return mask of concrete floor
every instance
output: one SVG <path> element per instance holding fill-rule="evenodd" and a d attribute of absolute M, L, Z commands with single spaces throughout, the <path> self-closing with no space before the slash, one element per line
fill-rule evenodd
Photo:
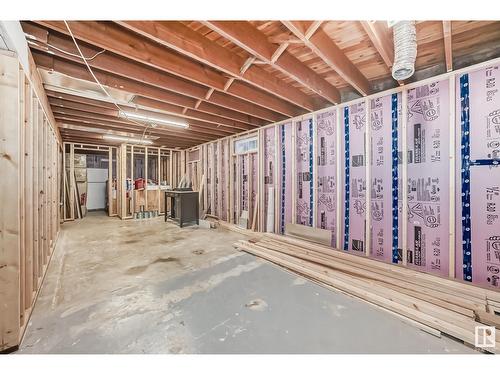
<path fill-rule="evenodd" d="M 438 338 L 422 331 L 377 308 L 345 295 L 328 290 L 251 255 L 233 250 L 232 243 L 245 236 L 221 229 L 180 228 L 159 218 L 140 221 L 123 221 L 92 212 L 83 221 L 63 224 L 58 244 L 19 353 L 477 353 L 473 350 L 447 337 Z"/>

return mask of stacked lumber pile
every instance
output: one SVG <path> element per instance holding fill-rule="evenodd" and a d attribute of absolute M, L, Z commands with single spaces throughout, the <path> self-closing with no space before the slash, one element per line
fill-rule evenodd
<path fill-rule="evenodd" d="M 323 285 L 343 292 L 388 310 L 414 322 L 421 328 L 430 332 L 444 333 L 473 346 L 475 342 L 475 327 L 479 325 L 496 325 L 496 348 L 484 349 L 493 352 L 500 353 L 500 316 L 493 313 L 500 302 L 500 292 L 424 273 L 400 266 L 388 264 L 365 257 L 348 254 L 323 245 L 313 243 L 296 238 L 271 234 L 266 234 L 260 239 L 242 240 L 234 244 L 236 248 L 258 256 Z"/>

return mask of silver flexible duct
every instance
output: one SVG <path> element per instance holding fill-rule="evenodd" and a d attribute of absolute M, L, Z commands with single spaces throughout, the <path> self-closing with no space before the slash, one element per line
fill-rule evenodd
<path fill-rule="evenodd" d="M 394 46 L 395 57 L 392 69 L 392 75 L 395 80 L 403 80 L 407 79 L 413 75 L 415 70 L 415 62 L 417 54 L 417 46 L 415 22 L 413 21 L 399 21 L 393 26 Z"/>

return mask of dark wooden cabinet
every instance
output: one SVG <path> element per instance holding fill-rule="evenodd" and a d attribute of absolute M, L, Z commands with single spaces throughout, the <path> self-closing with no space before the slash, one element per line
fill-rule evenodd
<path fill-rule="evenodd" d="M 197 226 L 199 223 L 199 205 L 198 192 L 188 191 L 167 190 L 165 193 L 165 198 L 164 203 L 165 207 L 165 220 L 170 219 L 177 223 L 182 227 L 184 223 L 192 222 L 196 222 Z M 167 214 L 167 203 L 170 198 L 170 212 Z"/>

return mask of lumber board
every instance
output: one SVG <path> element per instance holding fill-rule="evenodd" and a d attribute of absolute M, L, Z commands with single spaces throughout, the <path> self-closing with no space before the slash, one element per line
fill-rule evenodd
<path fill-rule="evenodd" d="M 294 238 L 269 233 L 265 233 L 266 237 L 277 239 L 289 244 L 302 246 L 345 259 L 356 259 L 357 263 L 386 270 L 388 272 L 401 275 L 408 278 L 413 278 L 418 281 L 427 282 L 446 291 L 455 292 L 461 295 L 465 295 L 478 300 L 483 301 L 487 298 L 493 301 L 500 301 L 500 292 L 468 284 L 458 280 L 453 280 L 404 267 L 400 265 L 395 265 L 386 263 L 373 259 L 351 255 L 341 251 L 336 250 L 330 247 L 320 245 Z"/>
<path fill-rule="evenodd" d="M 285 234 L 291 236 L 303 239 L 306 239 L 313 242 L 329 246 L 331 243 L 331 231 L 324 229 L 312 227 L 307 226 L 298 224 L 286 223 L 285 226 Z"/>
<path fill-rule="evenodd" d="M 338 274 L 332 277 L 327 273 L 319 271 L 320 268 L 312 267 L 306 261 L 294 260 L 293 257 L 281 254 L 262 248 L 255 244 L 240 242 L 236 244 L 238 248 L 296 272 L 307 275 L 342 290 L 407 317 L 432 328 L 448 334 L 465 342 L 470 344 L 474 344 L 474 330 L 475 324 L 474 320 L 458 322 L 454 321 L 455 316 L 460 314 L 448 314 L 438 308 L 430 308 L 429 304 L 424 304 L 420 303 L 415 306 L 409 306 L 407 302 L 412 300 L 408 298 L 404 304 L 400 303 L 399 299 L 395 297 L 389 298 L 379 295 L 380 289 L 367 288 L 362 283 L 356 282 L 351 278 L 339 277 Z M 486 350 L 493 352 L 500 352 L 498 349 L 487 348 Z"/>

